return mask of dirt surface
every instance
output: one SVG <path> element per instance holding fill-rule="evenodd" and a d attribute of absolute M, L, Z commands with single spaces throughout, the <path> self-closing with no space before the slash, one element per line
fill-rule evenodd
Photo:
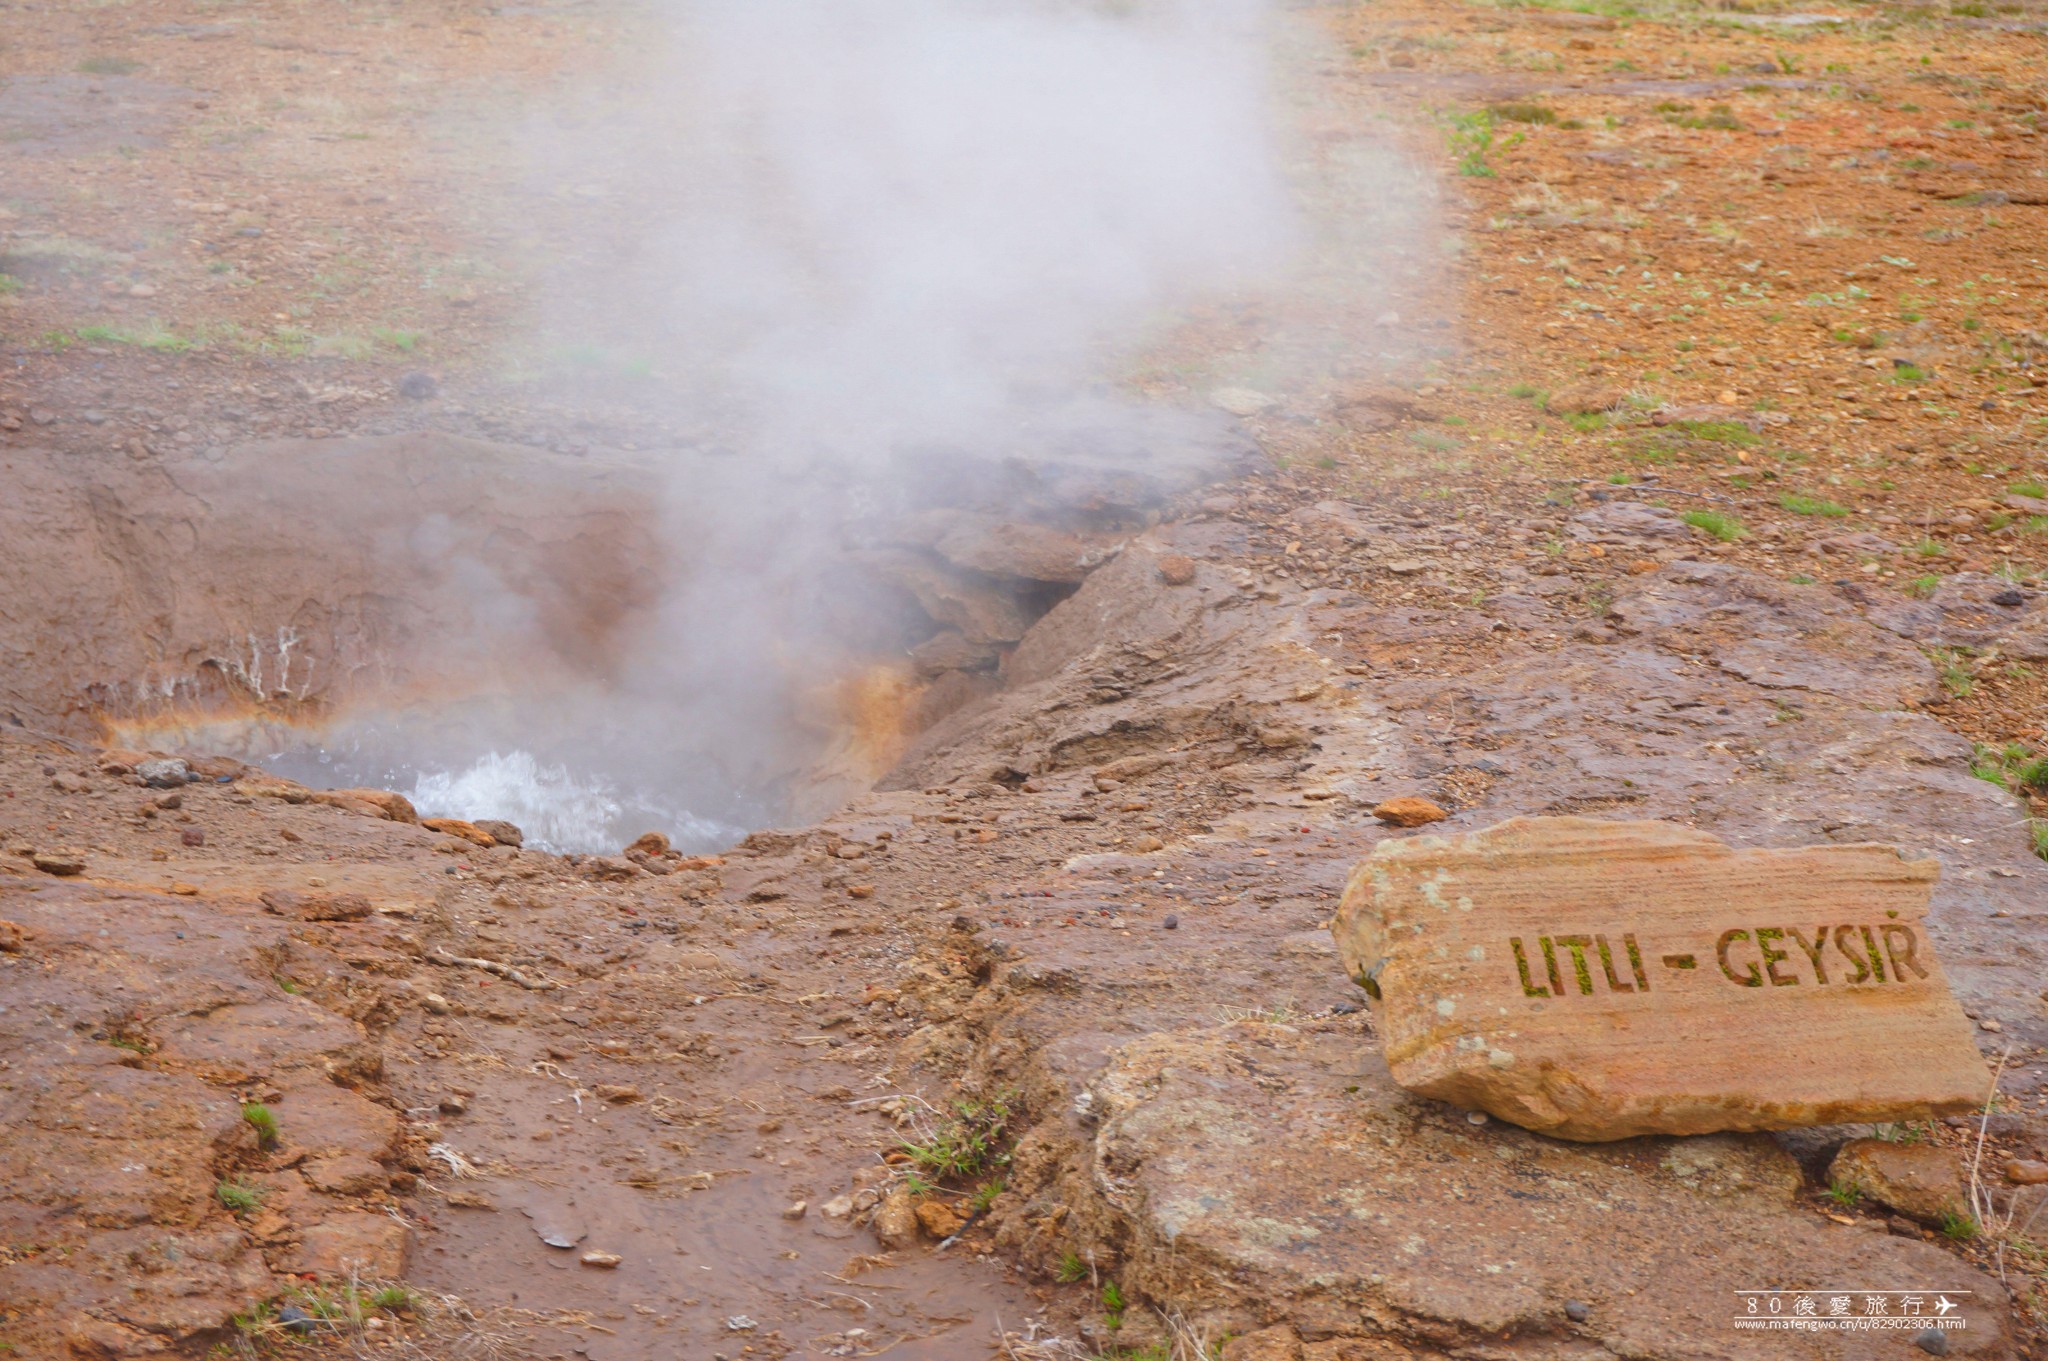
<path fill-rule="evenodd" d="M 714 459 L 720 432 L 675 414 L 673 374 L 549 301 L 573 266 L 565 223 L 611 188 L 531 175 L 532 108 L 610 71 L 653 19 L 609 4 L 215 6 L 144 0 L 110 8 L 0 7 L 0 714 L 0 1223 L 0 1341 L 20 1356 L 206 1355 L 210 1348 L 438 1356 L 1193 1356 L 1266 1357 L 1911 1355 L 1910 1333 L 1746 1333 L 1729 1326 L 1740 1289 L 1870 1287 L 1971 1293 L 1953 1355 L 2034 1356 L 2048 1348 L 2039 1192 L 2004 1184 L 2007 1161 L 2048 1158 L 2048 807 L 2022 777 L 2048 715 L 2048 465 L 2042 457 L 2043 12 L 2036 6 L 1553 9 L 1384 2 L 1307 10 L 1294 101 L 1314 204 L 1381 224 L 1374 187 L 1321 173 L 1372 146 L 1375 183 L 1411 186 L 1432 231 L 1395 241 L 1363 312 L 1326 282 L 1364 241 L 1333 233 L 1301 299 L 1204 310 L 1126 375 L 1155 402 L 1238 419 L 1239 472 L 1117 481 L 1035 469 L 1000 492 L 943 487 L 861 543 L 851 567 L 895 586 L 922 641 L 900 681 L 839 712 L 840 746 L 814 750 L 813 825 L 758 833 L 720 855 L 557 856 L 418 822 L 390 798 L 321 793 L 220 756 L 222 731 L 163 718 L 303 723 L 307 707 L 502 683 L 508 653 L 457 666 L 421 645 L 475 628 L 456 561 L 481 560 L 534 606 L 511 659 L 572 687 L 635 631 L 636 479 L 652 461 Z M 1744 845 L 1889 840 L 1942 861 L 1929 928 L 2002 1085 L 1989 1119 L 1883 1132 L 1959 1152 L 1991 1198 L 1989 1223 L 1946 1233 L 1827 1187 L 1828 1154 L 1863 1128 L 1569 1146 L 1402 1094 L 1325 930 L 1349 867 L 1390 830 L 1368 811 L 1392 796 L 1430 797 L 1461 831 L 1530 812 L 1676 819 Z M 411 514 L 520 525 L 449 550 L 316 512 L 335 469 L 375 468 Z M 150 784 L 130 741 L 191 757 L 195 781 Z M 320 672 L 257 670 L 286 628 Z M 249 514 L 282 475 L 298 518 Z"/>

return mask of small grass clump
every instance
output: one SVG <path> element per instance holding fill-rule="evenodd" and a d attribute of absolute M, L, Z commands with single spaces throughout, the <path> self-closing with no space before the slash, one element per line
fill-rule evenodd
<path fill-rule="evenodd" d="M 1113 1329 L 1119 1328 L 1128 1305 L 1126 1298 L 1115 1281 L 1104 1282 L 1101 1289 L 1100 1298 L 1105 1320 L 1109 1327 Z"/>
<path fill-rule="evenodd" d="M 1740 130 L 1743 125 L 1736 118 L 1730 105 L 1714 104 L 1706 115 L 1696 113 L 1692 104 L 1680 101 L 1666 100 L 1658 102 L 1651 107 L 1664 121 L 1678 127 L 1694 130 Z"/>
<path fill-rule="evenodd" d="M 1494 178 L 1497 174 L 1487 158 L 1496 148 L 1496 116 L 1492 111 L 1483 109 L 1472 113 L 1450 115 L 1445 119 L 1447 139 L 1451 150 L 1458 157 L 1457 174 L 1468 177 Z M 1516 133 L 1498 144 L 1503 149 L 1514 146 L 1523 139 L 1524 134 Z"/>
<path fill-rule="evenodd" d="M 1908 594 L 1921 599 L 1929 598 L 1939 589 L 1942 579 L 1939 575 L 1929 574 L 1917 577 L 1908 582 L 1905 588 Z"/>
<path fill-rule="evenodd" d="M 78 328 L 71 334 L 78 341 L 90 344 L 111 344 L 126 345 L 159 352 L 181 353 L 194 348 L 195 342 L 191 339 L 152 323 L 143 329 L 136 330 L 104 324 L 95 324 Z"/>
<path fill-rule="evenodd" d="M 417 1308 L 418 1299 L 412 1290 L 402 1285 L 386 1285 L 373 1292 L 368 1301 L 373 1308 L 390 1313 L 403 1313 Z"/>
<path fill-rule="evenodd" d="M 1076 1252 L 1068 1251 L 1061 1255 L 1055 1273 L 1056 1279 L 1065 1284 L 1073 1284 L 1088 1278 L 1089 1270 L 1087 1264 Z"/>
<path fill-rule="evenodd" d="M 1974 691 L 1975 677 L 1968 661 L 1967 649 L 1946 649 L 1936 648 L 1929 651 L 1930 659 L 1935 663 L 1940 683 L 1955 698 L 1966 698 Z"/>
<path fill-rule="evenodd" d="M 215 1197 L 219 1203 L 237 1217 L 243 1217 L 254 1212 L 262 1204 L 263 1194 L 262 1189 L 237 1181 L 222 1181 L 215 1187 Z"/>
<path fill-rule="evenodd" d="M 1824 1193 L 1831 1202 L 1844 1208 L 1853 1207 L 1862 1197 L 1862 1190 L 1858 1183 L 1837 1181 L 1831 1184 Z"/>
<path fill-rule="evenodd" d="M 1894 365 L 1891 377 L 1892 382 L 1903 384 L 1918 384 L 1926 381 L 1928 376 L 1925 370 L 1914 364 L 1902 362 Z"/>
<path fill-rule="evenodd" d="M 1712 421 L 1688 421 L 1674 422 L 1672 427 L 1695 438 L 1714 442 L 1746 446 L 1753 446 L 1761 443 L 1761 436 L 1740 421 L 1728 420 Z"/>
<path fill-rule="evenodd" d="M 1944 1214 L 1940 1226 L 1941 1233 L 1952 1241 L 1961 1242 L 1970 1241 L 1978 1236 L 1979 1228 L 1977 1220 L 1968 1214 L 1951 1211 Z"/>
<path fill-rule="evenodd" d="M 242 1118 L 255 1132 L 259 1147 L 267 1151 L 276 1147 L 279 1140 L 279 1127 L 275 1115 L 268 1106 L 261 1103 L 245 1103 L 242 1108 Z"/>
<path fill-rule="evenodd" d="M 1497 121 L 1537 125 L 1553 124 L 1559 121 L 1557 113 L 1547 106 L 1533 102 L 1508 102 L 1489 106 L 1487 112 Z"/>
<path fill-rule="evenodd" d="M 81 74 L 112 76 L 126 76 L 142 69 L 143 63 L 133 59 L 118 56 L 100 55 L 81 60 L 74 69 Z"/>
<path fill-rule="evenodd" d="M 2028 825 L 2028 836 L 2032 853 L 2038 858 L 2048 862 L 2048 820 L 2032 820 Z"/>
<path fill-rule="evenodd" d="M 1833 518 L 1841 518 L 1850 515 L 1849 507 L 1823 498 L 1794 493 L 1784 493 L 1779 499 L 1782 508 L 1795 514 Z"/>
<path fill-rule="evenodd" d="M 1982 743 L 1974 746 L 1969 768 L 1972 776 L 2016 793 L 2035 793 L 2048 795 L 2048 754 L 2036 754 L 2023 743 L 2013 742 L 2001 748 Z"/>
<path fill-rule="evenodd" d="M 952 1115 L 945 1119 L 923 1141 L 902 1141 L 900 1146 L 919 1176 L 933 1183 L 950 1179 L 971 1178 L 1009 1162 L 1003 1141 L 1014 1112 L 1011 1094 L 1006 1091 L 990 1097 L 955 1100 Z"/>
<path fill-rule="evenodd" d="M 1679 518 L 1686 524 L 1703 532 L 1720 542 L 1734 542 L 1743 536 L 1747 531 L 1739 518 L 1728 513 L 1708 510 L 1690 510 L 1681 513 Z"/>

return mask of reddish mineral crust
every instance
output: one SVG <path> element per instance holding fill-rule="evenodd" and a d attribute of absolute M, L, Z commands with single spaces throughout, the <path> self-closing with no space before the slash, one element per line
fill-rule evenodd
<path fill-rule="evenodd" d="M 1353 872 L 1332 930 L 1346 971 L 1375 998 L 1378 1029 L 1394 1079 L 1405 1088 L 1557 1137 L 1586 1141 L 1843 1122 L 1918 1119 L 1980 1106 L 1992 1079 L 1944 978 L 1923 921 L 1939 864 L 1875 844 L 1738 851 L 1712 835 L 1669 823 L 1520 817 L 1468 835 L 1422 835 L 1380 844 Z"/>

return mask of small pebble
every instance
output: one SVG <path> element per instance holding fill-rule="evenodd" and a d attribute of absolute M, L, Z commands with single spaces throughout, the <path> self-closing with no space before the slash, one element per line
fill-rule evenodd
<path fill-rule="evenodd" d="M 1574 1322 L 1583 1323 L 1590 1317 L 1591 1309 L 1587 1303 L 1577 1300 L 1570 1300 L 1565 1303 L 1564 1311 L 1568 1319 Z"/>
<path fill-rule="evenodd" d="M 583 1265 L 606 1269 L 613 1269 L 620 1265 L 623 1259 L 619 1254 L 593 1250 L 583 1254 L 580 1259 Z"/>
<path fill-rule="evenodd" d="M 181 831 L 181 845 L 188 847 L 203 847 L 205 843 L 205 835 L 202 829 L 194 827 L 188 827 Z"/>
<path fill-rule="evenodd" d="M 1467 1113 L 1466 1119 L 1469 1124 L 1476 1126 L 1485 1125 L 1488 1121 L 1488 1117 L 1484 1112 L 1474 1111 Z"/>
<path fill-rule="evenodd" d="M 1168 914 L 1162 924 L 1165 930 L 1176 930 L 1178 926 L 1178 919 L 1177 914 Z"/>
<path fill-rule="evenodd" d="M 1945 1330 L 1929 1327 L 1921 1330 L 1914 1335 L 1912 1340 L 1914 1345 L 1927 1354 L 1937 1356 L 1945 1356 L 1949 1350 L 1948 1334 Z"/>

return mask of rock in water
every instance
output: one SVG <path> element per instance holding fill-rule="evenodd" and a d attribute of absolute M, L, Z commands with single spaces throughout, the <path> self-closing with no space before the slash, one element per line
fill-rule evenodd
<path fill-rule="evenodd" d="M 1521 817 L 1469 835 L 1412 837 L 1380 844 L 1353 872 L 1332 930 L 1346 971 L 1374 997 L 1386 1060 L 1401 1086 L 1554 1136 L 1584 1141 L 1847 1122 L 1919 1119 L 1981 1106 L 1992 1079 L 1942 973 L 1923 920 L 1939 864 L 1875 844 L 1739 851 L 1711 835 L 1673 824 Z"/>

